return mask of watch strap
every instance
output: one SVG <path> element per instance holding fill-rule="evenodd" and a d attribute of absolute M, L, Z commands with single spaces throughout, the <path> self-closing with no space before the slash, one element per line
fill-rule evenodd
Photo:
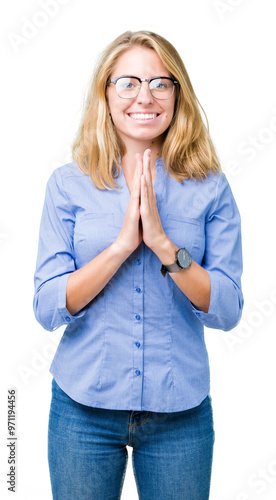
<path fill-rule="evenodd" d="M 171 264 L 167 265 L 162 265 L 160 270 L 163 277 L 165 277 L 167 272 L 171 272 L 171 273 L 175 272 L 180 271 L 189 267 L 190 267 L 192 261 L 191 256 L 188 251 L 184 248 L 181 248 L 176 251 L 175 256 L 175 262 Z M 179 255 L 180 251 L 185 253 L 185 258 L 183 264 L 183 266 L 179 259 Z M 181 256 L 181 260 L 183 260 L 183 256 Z"/>
<path fill-rule="evenodd" d="M 181 271 L 183 268 L 179 266 L 175 261 L 173 264 L 167 265 L 166 266 L 164 265 L 161 266 L 161 274 L 162 274 L 164 278 L 166 274 L 168 272 L 174 272 Z"/>

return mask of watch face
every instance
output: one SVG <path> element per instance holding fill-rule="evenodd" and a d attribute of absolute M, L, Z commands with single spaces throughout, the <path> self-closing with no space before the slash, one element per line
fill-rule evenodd
<path fill-rule="evenodd" d="M 189 267 L 190 267 L 192 259 L 189 253 L 185 248 L 182 248 L 178 250 L 177 255 L 177 259 L 179 263 L 180 267 L 184 268 L 185 269 Z"/>

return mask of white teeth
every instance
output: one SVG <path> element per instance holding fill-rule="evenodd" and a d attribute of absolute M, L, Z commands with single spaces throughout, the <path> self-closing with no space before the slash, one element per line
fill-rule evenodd
<path fill-rule="evenodd" d="M 151 114 L 147 113 L 145 114 L 139 113 L 134 113 L 130 114 L 130 117 L 135 119 L 138 120 L 142 120 L 153 119 L 157 117 L 157 114 L 153 113 Z"/>

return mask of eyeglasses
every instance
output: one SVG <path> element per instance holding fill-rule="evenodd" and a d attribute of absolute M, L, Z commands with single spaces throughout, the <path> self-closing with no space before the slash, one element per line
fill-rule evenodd
<path fill-rule="evenodd" d="M 142 82 L 149 82 L 149 89 L 151 93 L 154 98 L 163 100 L 168 99 L 173 95 L 176 84 L 179 82 L 168 77 L 157 77 L 149 79 L 142 79 L 137 77 L 129 76 L 121 76 L 123 77 L 112 78 L 109 83 L 111 83 L 115 85 L 118 96 L 124 99 L 132 99 L 138 96 L 140 91 Z"/>

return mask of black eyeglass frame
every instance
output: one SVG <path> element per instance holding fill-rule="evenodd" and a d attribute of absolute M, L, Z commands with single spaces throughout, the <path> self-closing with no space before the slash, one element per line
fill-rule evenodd
<path fill-rule="evenodd" d="M 155 80 L 162 79 L 160 78 L 172 81 L 174 85 L 172 93 L 170 97 L 166 98 L 161 98 L 153 96 L 154 98 L 162 100 L 167 100 L 171 98 L 174 92 L 175 86 L 180 83 L 179 82 L 170 77 L 165 77 L 161 76 L 148 79 L 142 79 L 138 77 L 129 75 L 124 75 L 114 78 L 110 79 L 108 84 L 112 83 L 116 86 L 117 81 L 122 78 L 133 78 L 139 81 L 140 85 L 139 91 L 135 97 L 123 97 L 118 94 L 119 97 L 123 99 L 133 99 L 138 96 L 141 88 L 141 83 L 144 82 L 148 82 L 149 84 L 149 89 L 151 93 L 152 94 L 150 86 L 150 83 Z"/>

